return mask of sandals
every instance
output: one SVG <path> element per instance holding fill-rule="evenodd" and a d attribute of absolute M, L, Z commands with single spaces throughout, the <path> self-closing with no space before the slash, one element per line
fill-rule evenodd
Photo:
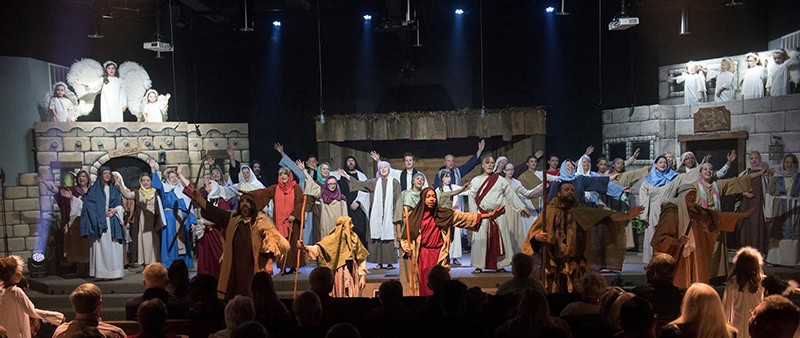
<path fill-rule="evenodd" d="M 482 273 L 482 269 L 478 268 L 477 268 L 471 272 L 473 273 L 471 274 L 478 274 Z"/>

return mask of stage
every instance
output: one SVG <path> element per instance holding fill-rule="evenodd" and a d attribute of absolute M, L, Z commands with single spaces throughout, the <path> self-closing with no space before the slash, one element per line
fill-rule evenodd
<path fill-rule="evenodd" d="M 126 270 L 125 276 L 122 280 L 97 282 L 90 278 L 64 278 L 57 276 L 51 276 L 44 278 L 31 278 L 28 294 L 37 308 L 64 312 L 70 319 L 73 314 L 68 296 L 77 285 L 87 282 L 94 282 L 103 290 L 103 304 L 102 317 L 107 320 L 124 320 L 124 303 L 130 298 L 140 295 L 144 290 L 142 284 L 143 279 L 142 268 Z M 470 256 L 466 254 L 459 260 L 463 265 L 459 267 L 452 267 L 451 272 L 452 278 L 461 280 L 469 287 L 479 287 L 485 292 L 493 295 L 499 284 L 511 278 L 510 267 L 506 273 L 488 272 L 472 274 L 474 268 L 470 267 Z M 622 272 L 603 271 L 602 274 L 608 279 L 608 284 L 628 288 L 646 283 L 644 265 L 641 261 L 641 253 L 627 252 Z M 367 279 L 367 285 L 363 291 L 364 297 L 373 297 L 379 286 L 384 281 L 398 278 L 398 268 L 391 270 L 373 270 L 376 264 L 368 264 L 369 272 Z M 280 298 L 292 298 L 293 290 L 294 274 L 282 276 L 274 276 L 274 282 Z M 800 280 L 800 270 L 790 268 L 765 266 L 765 274 L 776 274 L 785 279 Z M 311 264 L 301 269 L 298 278 L 298 290 L 305 290 L 309 288 L 308 275 L 316 265 Z M 195 276 L 193 270 L 190 277 Z"/>

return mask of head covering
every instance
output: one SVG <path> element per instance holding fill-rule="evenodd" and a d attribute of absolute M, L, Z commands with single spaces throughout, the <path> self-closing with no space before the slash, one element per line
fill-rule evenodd
<path fill-rule="evenodd" d="M 112 182 L 108 186 L 109 192 L 107 197 L 105 190 L 105 186 L 102 177 L 97 178 L 83 199 L 84 205 L 81 215 L 80 230 L 81 236 L 91 239 L 96 239 L 101 237 L 104 232 L 109 232 L 113 240 L 121 243 L 125 242 L 125 238 L 121 221 L 121 215 L 110 217 L 106 217 L 106 209 L 111 208 L 122 207 L 122 197 L 120 192 L 117 187 L 113 184 L 113 175 Z M 103 166 L 97 171 L 100 176 L 106 171 L 110 171 L 109 167 Z"/>
<path fill-rule="evenodd" d="M 582 155 L 577 164 L 576 165 L 576 174 L 580 176 L 593 176 L 591 170 L 591 159 L 590 157 L 586 155 Z M 588 170 L 584 170 L 583 167 L 583 162 L 588 162 L 590 167 Z"/>
<path fill-rule="evenodd" d="M 413 187 L 413 181 L 418 177 L 422 177 L 423 181 L 423 186 L 426 179 L 425 175 L 421 172 L 416 172 L 412 177 L 412 187 L 408 187 L 411 188 Z"/>
<path fill-rule="evenodd" d="M 265 189 L 256 189 L 258 190 L 246 191 L 239 191 L 243 194 L 239 197 L 241 198 L 250 199 L 254 205 L 254 210 L 262 210 L 266 207 L 269 202 L 267 194 Z"/>
<path fill-rule="evenodd" d="M 422 221 L 427 212 L 434 219 L 435 225 L 441 229 L 451 225 L 454 216 L 454 212 L 452 209 L 440 208 L 438 202 L 438 196 L 433 208 L 428 208 L 425 202 L 426 195 L 430 191 L 436 193 L 432 187 L 426 187 L 420 192 L 421 200 L 408 215 L 408 221 L 409 231 L 412 241 L 419 237 Z M 404 228 L 401 235 L 401 239 L 407 239 L 407 234 Z"/>
<path fill-rule="evenodd" d="M 577 176 L 578 175 L 574 172 L 572 173 L 568 173 L 566 165 L 567 163 L 571 163 L 576 169 L 577 171 L 577 166 L 575 166 L 575 163 L 570 160 L 566 160 L 564 161 L 563 161 L 560 167 L 560 174 L 559 179 L 562 181 L 570 181 L 574 180 Z"/>
<path fill-rule="evenodd" d="M 257 178 L 249 165 L 242 165 L 240 169 L 239 175 L 239 179 L 238 190 L 241 191 L 250 191 L 258 189 L 264 189 L 265 187 Z M 250 171 L 251 175 L 249 180 L 245 180 L 244 177 L 243 172 L 245 168 Z"/>
<path fill-rule="evenodd" d="M 451 169 L 443 168 L 438 171 L 437 175 L 439 179 L 440 185 L 440 189 L 443 189 L 444 184 L 443 181 L 445 175 L 450 175 L 451 179 L 451 183 L 447 186 L 450 187 L 452 184 L 452 178 L 453 178 Z"/>
<path fill-rule="evenodd" d="M 688 151 L 681 154 L 680 158 L 680 162 L 677 169 L 678 171 L 685 170 L 687 170 L 683 167 L 685 166 L 684 164 L 686 157 L 690 155 L 695 158 L 696 166 L 697 164 L 697 159 L 694 153 L 690 151 Z"/>
<path fill-rule="evenodd" d="M 321 250 L 321 255 L 318 256 L 318 262 L 321 267 L 327 267 L 334 271 L 337 269 L 346 265 L 348 260 L 353 260 L 357 265 L 365 261 L 369 253 L 361 242 L 358 236 L 350 227 L 352 221 L 350 217 L 346 216 L 339 216 L 336 220 L 336 225 L 329 234 L 321 239 L 317 244 Z"/>
<path fill-rule="evenodd" d="M 210 178 L 209 183 L 212 187 L 210 192 L 208 193 L 207 200 L 210 201 L 220 198 L 225 199 L 224 196 L 224 191 L 220 185 L 215 181 L 211 179 Z"/>
<path fill-rule="evenodd" d="M 495 160 L 495 164 L 493 168 L 493 172 L 497 172 L 502 171 L 502 170 L 504 168 L 500 167 L 500 163 L 503 162 L 508 162 L 508 158 L 504 156 L 500 156 Z M 505 164 L 506 163 L 503 163 L 503 167 Z"/>
<path fill-rule="evenodd" d="M 386 167 L 390 169 L 391 169 L 391 165 L 389 162 L 385 161 L 379 161 L 377 164 L 377 166 L 376 177 L 381 178 L 380 170 L 382 167 Z"/>
<path fill-rule="evenodd" d="M 322 170 L 321 170 L 323 165 L 327 165 L 330 173 L 330 166 L 327 162 L 323 162 L 317 166 L 317 168 L 315 176 L 316 181 L 321 185 L 324 185 L 326 181 L 327 177 L 323 178 L 322 175 Z"/>
<path fill-rule="evenodd" d="M 286 172 L 289 178 L 286 183 L 282 182 L 279 178 L 278 181 L 278 188 L 285 193 L 287 193 L 293 190 L 296 183 L 294 179 L 293 173 L 289 169 L 284 167 L 279 169 L 279 176 L 281 172 Z"/>
<path fill-rule="evenodd" d="M 191 198 L 183 193 L 184 186 L 181 180 L 178 180 L 177 184 L 172 185 L 169 179 L 169 173 L 174 171 L 177 175 L 176 169 L 170 168 L 164 171 L 164 178 L 163 187 L 164 193 L 168 193 L 172 192 L 180 199 L 184 201 L 186 207 L 189 207 L 191 204 Z"/>
<path fill-rule="evenodd" d="M 645 179 L 645 181 L 654 187 L 662 186 L 672 181 L 678 174 L 668 163 L 665 172 L 661 172 L 657 170 L 656 162 L 657 162 L 659 158 L 664 158 L 663 156 L 659 156 L 654 162 L 651 168 L 650 173 Z"/>
<path fill-rule="evenodd" d="M 329 204 L 335 201 L 342 201 L 346 200 L 346 197 L 341 191 L 338 184 L 338 180 L 334 176 L 330 176 L 326 179 L 325 184 L 322 188 L 322 192 L 321 197 L 322 201 L 326 204 Z M 336 185 L 334 192 L 327 188 L 327 184 L 329 180 L 333 180 Z"/>
<path fill-rule="evenodd" d="M 798 164 L 797 158 L 795 155 L 791 154 L 786 154 L 788 155 L 785 155 L 781 163 L 781 172 L 777 175 L 785 177 L 793 177 L 797 175 L 798 173 L 798 165 L 796 165 L 794 170 L 788 171 L 784 169 L 784 165 L 783 164 L 786 160 L 788 158 L 794 158 L 796 164 Z"/>
<path fill-rule="evenodd" d="M 347 168 L 346 163 L 347 165 L 347 160 L 352 159 L 355 163 L 355 170 L 360 171 L 362 171 L 358 163 L 357 159 L 353 156 L 348 156 L 345 158 L 344 165 L 345 163 L 345 168 Z"/>
<path fill-rule="evenodd" d="M 104 69 L 108 67 L 108 65 L 112 64 L 116 67 L 118 68 L 118 66 L 116 62 L 112 61 L 108 60 L 110 61 L 107 61 L 103 63 L 103 67 Z"/>
<path fill-rule="evenodd" d="M 157 191 L 156 189 L 152 187 L 152 182 L 150 187 L 145 189 L 142 183 L 142 178 L 145 176 L 140 176 L 139 181 L 140 185 L 139 190 L 140 196 L 141 196 L 147 201 L 153 199 L 156 195 Z"/>
<path fill-rule="evenodd" d="M 154 89 L 148 89 L 144 95 L 145 101 L 146 103 L 149 102 L 148 97 L 150 93 L 154 93 L 156 96 L 156 102 L 158 101 L 158 97 L 159 93 Z"/>

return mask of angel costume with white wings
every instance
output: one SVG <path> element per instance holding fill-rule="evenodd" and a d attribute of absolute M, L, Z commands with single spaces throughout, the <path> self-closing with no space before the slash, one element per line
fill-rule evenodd
<path fill-rule="evenodd" d="M 41 118 L 43 122 L 74 122 L 76 117 L 76 107 L 78 103 L 77 96 L 73 92 L 69 90 L 67 84 L 63 82 L 58 82 L 53 85 L 52 90 L 45 94 L 40 107 Z M 64 86 L 64 95 L 60 96 L 56 93 L 59 86 Z"/>
<path fill-rule="evenodd" d="M 141 116 L 139 116 L 139 120 L 145 122 L 164 122 L 166 118 L 168 106 L 168 102 L 170 98 L 169 94 L 165 95 L 159 95 L 157 91 L 153 89 L 148 89 L 144 96 L 141 103 Z M 156 99 L 150 103 L 149 96 L 152 92 Z"/>
<path fill-rule="evenodd" d="M 141 110 L 141 99 L 152 84 L 149 75 L 145 69 L 137 63 L 128 61 L 118 66 L 116 76 L 104 76 L 106 67 L 110 65 L 118 65 L 112 61 L 107 61 L 102 65 L 94 59 L 81 59 L 72 64 L 67 75 L 67 81 L 75 90 L 79 100 L 77 115 L 87 115 L 93 110 L 95 97 L 101 95 L 100 112 L 102 122 L 124 122 L 124 114 L 126 107 L 133 115 L 138 116 Z"/>

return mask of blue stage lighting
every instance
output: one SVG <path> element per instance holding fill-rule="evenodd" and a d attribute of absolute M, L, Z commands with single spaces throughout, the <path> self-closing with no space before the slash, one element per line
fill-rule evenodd
<path fill-rule="evenodd" d="M 457 9 L 453 12 L 457 15 L 461 15 L 464 14 L 464 10 L 459 8 L 460 9 Z"/>
<path fill-rule="evenodd" d="M 555 8 L 551 6 L 547 6 L 549 7 L 546 7 L 545 11 L 548 13 L 553 13 L 555 10 Z"/>
<path fill-rule="evenodd" d="M 368 15 L 364 15 L 363 18 L 366 21 L 370 21 L 372 18 L 372 16 L 367 14 Z"/>
<path fill-rule="evenodd" d="M 280 27 L 281 26 L 281 22 L 276 20 L 277 21 L 273 21 L 272 24 L 272 25 L 276 27 Z"/>

